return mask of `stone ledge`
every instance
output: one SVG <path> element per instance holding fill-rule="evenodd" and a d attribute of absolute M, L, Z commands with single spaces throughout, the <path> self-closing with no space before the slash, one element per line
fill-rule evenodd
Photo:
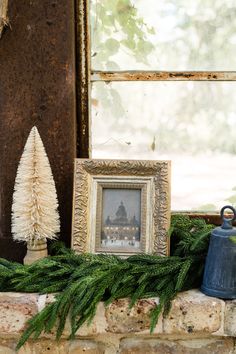
<path fill-rule="evenodd" d="M 37 303 L 40 295 L 34 294 L 10 293 L 0 293 L 0 337 L 8 336 L 13 337 L 19 335 L 25 329 L 27 321 L 32 317 L 38 312 L 38 307 Z"/>
<path fill-rule="evenodd" d="M 57 342 L 47 339 L 43 339 L 34 341 L 30 340 L 16 353 L 16 342 L 8 340 L 0 340 L 0 354 L 41 354 L 45 353 L 52 354 L 147 354 L 214 354 L 235 354 L 235 344 L 233 338 L 203 338 L 183 340 L 184 339 L 172 340 L 152 338 L 134 338 L 126 338 L 122 339 L 118 342 L 113 342 L 113 344 L 101 340 L 85 339 L 76 339 L 72 341 L 62 340 Z"/>
<path fill-rule="evenodd" d="M 179 294 L 173 302 L 171 310 L 167 318 L 160 317 L 153 336 L 159 336 L 163 337 L 172 335 L 180 337 L 185 336 L 220 336 L 236 336 L 236 301 L 225 301 L 203 295 L 199 290 L 191 290 Z M 143 336 L 149 335 L 149 331 L 150 321 L 149 317 L 150 311 L 158 304 L 158 299 L 140 299 L 134 307 L 129 309 L 129 299 L 120 299 L 115 301 L 106 308 L 100 302 L 95 318 L 90 326 L 84 325 L 77 333 L 78 338 L 99 336 L 105 334 L 129 336 L 132 334 Z M 0 338 L 19 338 L 26 327 L 27 321 L 50 302 L 54 301 L 53 295 L 24 294 L 20 293 L 0 293 Z M 64 336 L 69 336 L 69 324 L 67 324 L 64 332 Z M 48 337 L 54 338 L 54 333 L 51 333 Z"/>
<path fill-rule="evenodd" d="M 169 334 L 184 334 L 199 333 L 199 332 L 211 334 L 215 332 L 219 332 L 222 326 L 224 307 L 224 301 L 219 299 L 206 296 L 199 291 L 193 290 L 187 292 L 181 293 L 173 300 L 171 310 L 167 317 L 163 321 L 163 332 Z"/>
<path fill-rule="evenodd" d="M 165 340 L 145 339 L 147 340 L 133 338 L 128 340 L 126 339 L 121 341 L 120 350 L 119 354 L 145 354 L 143 353 L 154 354 L 156 353 L 161 354 L 224 354 L 235 354 L 234 349 L 234 343 L 233 339 L 229 338 L 206 338 L 183 340 Z"/>

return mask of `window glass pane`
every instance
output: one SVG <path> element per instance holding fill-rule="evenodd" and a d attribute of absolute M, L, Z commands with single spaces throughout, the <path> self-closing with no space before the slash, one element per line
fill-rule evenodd
<path fill-rule="evenodd" d="M 149 82 L 109 83 L 98 82 L 93 84 L 92 95 L 92 158 L 148 159 L 172 159 L 172 210 L 218 210 L 225 202 L 236 203 L 236 112 L 235 107 L 236 83 L 232 82 Z"/>
<path fill-rule="evenodd" d="M 91 16 L 92 68 L 100 70 L 126 70 L 130 69 L 155 70 L 213 70 L 236 70 L 236 0 L 230 0 L 157 0 L 91 0 Z"/>

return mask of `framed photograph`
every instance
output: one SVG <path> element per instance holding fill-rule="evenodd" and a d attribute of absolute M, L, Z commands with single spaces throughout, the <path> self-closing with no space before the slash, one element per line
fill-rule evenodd
<path fill-rule="evenodd" d="M 84 252 L 116 254 L 122 256 L 127 256 L 138 253 L 154 253 L 160 255 L 169 255 L 169 245 L 167 233 L 170 225 L 170 161 L 140 161 L 75 159 L 75 165 L 72 233 L 72 248 L 79 253 Z"/>

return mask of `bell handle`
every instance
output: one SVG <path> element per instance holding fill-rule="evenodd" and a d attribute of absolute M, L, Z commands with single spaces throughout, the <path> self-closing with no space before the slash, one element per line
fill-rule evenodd
<path fill-rule="evenodd" d="M 222 220 L 227 222 L 234 221 L 236 218 L 236 212 L 235 208 L 230 205 L 227 205 L 222 208 L 220 214 L 221 212 L 221 218 Z M 230 209 L 233 213 L 233 217 L 231 218 L 227 218 L 224 216 L 224 212 L 226 209 Z"/>

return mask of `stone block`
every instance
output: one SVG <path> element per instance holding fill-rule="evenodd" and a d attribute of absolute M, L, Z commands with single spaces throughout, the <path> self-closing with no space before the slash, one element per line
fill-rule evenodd
<path fill-rule="evenodd" d="M 224 303 L 222 300 L 206 296 L 198 290 L 192 290 L 181 293 L 173 300 L 172 305 L 170 312 L 167 317 L 163 321 L 163 332 L 169 334 L 185 334 L 198 333 L 200 332 L 205 334 L 210 333 L 208 334 L 218 331 L 221 327 L 222 316 L 222 312 L 224 307 Z"/>
<path fill-rule="evenodd" d="M 225 301 L 225 314 L 224 319 L 225 317 L 224 328 L 224 333 L 227 335 L 236 337 L 236 300 L 231 300 L 233 301 Z"/>
<path fill-rule="evenodd" d="M 92 321 L 89 325 L 86 323 L 81 326 L 76 333 L 76 336 L 89 336 L 103 334 L 107 332 L 108 326 L 105 314 L 105 308 L 104 303 L 100 302 L 97 307 L 97 310 L 95 315 Z"/>
<path fill-rule="evenodd" d="M 105 314 L 105 310 L 104 303 L 100 302 L 97 307 L 97 310 L 95 315 L 92 321 L 89 325 L 86 323 L 81 326 L 76 332 L 76 336 L 81 337 L 86 337 L 106 333 L 107 329 L 107 324 Z M 41 309 L 55 301 L 55 295 L 51 294 L 49 294 L 43 300 L 42 297 L 43 295 L 40 296 L 40 301 L 39 301 Z M 62 334 L 62 338 L 67 338 L 70 336 L 71 332 L 71 328 L 70 321 L 69 317 L 67 317 L 65 325 L 65 327 Z M 48 333 L 42 333 L 40 337 L 50 338 L 54 338 L 56 337 L 56 333 L 58 322 L 57 320 L 54 328 Z"/>
<path fill-rule="evenodd" d="M 0 339 L 0 354 L 14 354 L 16 353 L 15 349 L 16 345 L 16 342 L 12 340 L 12 341 L 4 339 Z"/>
<path fill-rule="evenodd" d="M 69 346 L 69 350 L 68 354 L 104 354 L 105 352 L 105 346 L 101 343 L 90 340 L 75 340 L 71 342 Z"/>
<path fill-rule="evenodd" d="M 19 350 L 18 354 L 58 354 L 104 354 L 105 350 L 102 344 L 96 342 L 91 340 L 77 340 L 69 341 L 65 340 L 55 341 L 47 339 L 49 340 L 45 340 L 29 341 Z"/>
<path fill-rule="evenodd" d="M 106 309 L 106 317 L 108 325 L 108 331 L 114 333 L 123 333 L 138 332 L 149 331 L 150 327 L 150 314 L 151 310 L 155 307 L 158 302 L 158 299 L 143 299 L 138 301 L 131 309 L 129 308 L 130 300 L 126 298 L 113 301 Z M 160 316 L 158 323 L 155 330 L 155 333 L 162 333 L 162 316 Z"/>
<path fill-rule="evenodd" d="M 20 333 L 24 330 L 26 326 L 26 322 L 36 314 L 38 310 L 37 303 L 38 295 L 34 294 L 9 293 L 8 293 L 0 293 L 0 330 L 1 336 L 8 336 L 10 337 Z"/>
<path fill-rule="evenodd" d="M 225 338 L 209 339 L 205 339 L 179 340 L 173 341 L 169 340 L 149 339 L 134 339 L 126 339 L 121 342 L 120 350 L 119 354 L 142 354 L 146 353 L 151 354 L 208 354 L 233 354 L 234 347 L 234 343 L 232 339 Z"/>

